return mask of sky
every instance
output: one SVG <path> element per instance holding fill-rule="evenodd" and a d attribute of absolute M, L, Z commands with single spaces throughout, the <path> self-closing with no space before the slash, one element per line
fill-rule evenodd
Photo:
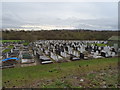
<path fill-rule="evenodd" d="M 54 29 L 82 29 L 101 30 L 117 30 L 118 28 L 118 3 L 116 2 L 2 2 L 2 28 L 11 28 L 24 29 L 28 30 L 30 29 L 32 30 L 45 29 L 49 30 Z"/>

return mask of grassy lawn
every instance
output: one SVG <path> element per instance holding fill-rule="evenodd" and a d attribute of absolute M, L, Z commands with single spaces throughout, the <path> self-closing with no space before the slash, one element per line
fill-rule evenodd
<path fill-rule="evenodd" d="M 7 47 L 11 49 L 14 48 L 14 45 L 10 45 L 10 46 Z"/>
<path fill-rule="evenodd" d="M 4 53 L 11 51 L 10 50 L 12 49 L 6 49 L 1 52 Z"/>
<path fill-rule="evenodd" d="M 101 84 L 97 85 L 100 80 L 93 80 L 95 79 L 102 78 L 102 76 L 98 76 L 102 73 L 104 73 L 108 72 L 108 74 L 113 72 L 110 71 L 109 68 L 113 69 L 117 67 L 118 62 L 118 58 L 117 57 L 115 58 L 106 58 L 102 59 L 84 60 L 76 61 L 61 63 L 49 64 L 45 65 L 41 65 L 18 68 L 4 69 L 3 68 L 2 74 L 3 78 L 2 76 L 3 81 L 2 83 L 4 87 L 37 87 L 50 88 L 55 87 L 57 88 L 62 87 L 60 88 L 69 87 L 75 87 L 77 88 L 86 87 L 90 85 L 92 85 L 88 83 L 90 82 L 96 85 L 97 87 L 101 86 Z M 112 83 L 117 83 L 117 76 L 113 75 L 113 79 L 111 76 L 108 76 L 107 73 L 104 77 L 108 77 L 109 78 L 106 78 L 106 82 L 112 80 Z M 117 71 L 117 70 L 113 70 L 114 71 L 118 72 Z M 94 79 L 91 81 L 89 80 Z M 116 72 L 115 74 L 117 75 Z M 81 80 L 83 79 L 84 81 Z"/>
<path fill-rule="evenodd" d="M 25 46 L 29 45 L 29 42 L 26 42 L 22 44 Z"/>
<path fill-rule="evenodd" d="M 97 43 L 97 46 L 106 46 L 108 44 L 105 44 Z"/>
<path fill-rule="evenodd" d="M 106 46 L 108 44 L 97 43 L 92 45 L 102 46 Z"/>
<path fill-rule="evenodd" d="M 4 42 L 2 43 L 7 42 L 19 42 L 23 40 L 0 40 L 0 42 Z"/>
<path fill-rule="evenodd" d="M 9 52 L 13 47 L 14 49 L 14 45 L 11 45 L 6 48 L 8 49 L 6 49 L 1 52 L 4 53 Z"/>

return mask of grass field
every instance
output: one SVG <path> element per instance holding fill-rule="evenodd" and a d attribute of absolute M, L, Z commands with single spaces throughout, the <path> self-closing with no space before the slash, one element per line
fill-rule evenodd
<path fill-rule="evenodd" d="M 26 67 L 19 68 L 3 69 L 2 78 L 3 79 L 2 83 L 4 87 L 33 87 L 41 88 L 39 87 L 46 88 L 65 88 L 65 87 L 69 88 L 73 87 L 77 88 L 88 87 L 99 87 L 99 88 L 104 86 L 109 87 L 107 86 L 113 87 L 117 87 L 114 85 L 118 84 L 118 75 L 117 71 L 118 63 L 118 58 L 116 57 L 114 58 L 97 59 L 89 60 L 83 60 L 70 62 L 60 63 L 53 64 L 41 65 Z M 104 83 L 105 85 L 103 85 Z"/>
<path fill-rule="evenodd" d="M 7 42 L 19 42 L 23 40 L 0 40 L 0 42 L 4 42 L 2 43 Z"/>

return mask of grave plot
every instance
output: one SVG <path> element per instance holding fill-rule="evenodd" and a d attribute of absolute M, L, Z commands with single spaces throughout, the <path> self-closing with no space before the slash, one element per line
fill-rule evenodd
<path fill-rule="evenodd" d="M 69 52 L 67 52 L 70 56 L 70 60 L 74 61 L 75 60 L 80 60 L 80 52 L 79 52 L 77 47 L 75 45 L 73 46 L 68 46 L 68 50 L 67 51 Z"/>
<path fill-rule="evenodd" d="M 92 53 L 94 54 L 93 55 L 92 54 L 93 58 L 103 58 L 98 51 Z"/>
<path fill-rule="evenodd" d="M 46 56 L 39 56 L 39 57 L 41 64 L 49 64 L 54 62 L 49 58 Z"/>
<path fill-rule="evenodd" d="M 21 44 L 15 44 L 14 47 L 14 49 L 19 49 L 19 51 L 22 46 L 23 48 L 23 45 Z"/>
<path fill-rule="evenodd" d="M 66 51 L 65 52 L 61 52 L 61 56 L 65 58 L 70 57 L 70 55 L 68 55 Z"/>
<path fill-rule="evenodd" d="M 21 63 L 24 64 L 34 63 L 36 61 L 32 58 L 34 57 L 29 53 L 27 52 L 25 53 L 26 52 L 22 53 L 22 56 Z"/>
<path fill-rule="evenodd" d="M 2 63 L 0 67 L 3 69 L 6 68 L 11 68 L 15 67 L 18 62 L 20 59 L 15 57 L 10 57 L 12 58 L 7 58 L 2 60 L 0 63 Z"/>
<path fill-rule="evenodd" d="M 28 46 L 23 46 L 23 51 L 29 51 L 29 50 Z"/>
<path fill-rule="evenodd" d="M 18 59 L 19 55 L 19 49 L 14 49 L 12 50 L 11 48 L 11 52 L 9 56 L 10 57 L 17 57 Z"/>
<path fill-rule="evenodd" d="M 53 61 L 51 60 L 51 58 L 49 58 L 48 56 L 46 56 L 48 54 L 48 51 L 47 50 L 44 51 L 43 49 L 41 50 L 41 49 L 38 48 L 37 51 L 34 50 L 34 54 L 37 57 L 38 64 L 40 62 L 41 64 L 49 64 L 49 63 L 53 63 Z M 43 51 L 42 50 L 43 50 Z"/>
<path fill-rule="evenodd" d="M 54 52 L 51 52 L 51 56 L 50 57 L 57 62 L 63 59 L 62 57 L 58 55 L 53 53 Z"/>
<path fill-rule="evenodd" d="M 70 54 L 70 60 L 74 61 L 75 60 L 80 60 L 79 55 L 79 53 L 77 51 L 71 50 L 69 51 L 68 52 L 69 56 Z"/>

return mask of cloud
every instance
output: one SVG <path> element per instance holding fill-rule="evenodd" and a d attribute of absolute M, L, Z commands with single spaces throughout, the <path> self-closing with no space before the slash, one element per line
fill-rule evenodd
<path fill-rule="evenodd" d="M 38 25 L 42 26 L 47 25 L 52 25 L 55 27 L 57 27 L 59 25 L 61 27 L 65 25 L 66 26 L 70 26 L 75 28 L 92 29 L 117 29 L 117 3 L 113 2 L 109 2 L 105 3 L 106 2 L 101 3 L 91 2 L 80 2 L 74 3 L 76 2 L 71 3 L 61 2 L 62 3 L 53 2 L 49 2 L 43 3 L 45 2 L 39 3 L 41 2 L 31 3 L 30 2 L 24 3 L 26 2 L 19 3 L 11 2 L 13 3 L 5 2 L 7 3 L 3 3 L 3 15 L 2 13 L 3 19 L 2 17 L 3 24 L 3 28 L 15 28 L 19 27 L 19 28 L 24 25 Z"/>

